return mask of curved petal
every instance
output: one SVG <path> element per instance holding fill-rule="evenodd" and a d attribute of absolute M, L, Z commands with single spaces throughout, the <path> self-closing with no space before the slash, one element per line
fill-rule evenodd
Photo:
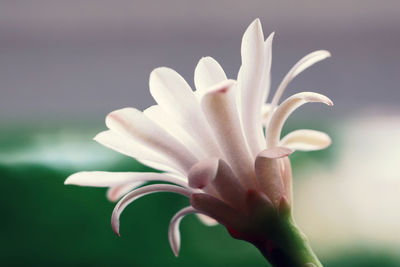
<path fill-rule="evenodd" d="M 184 208 L 177 212 L 171 220 L 170 223 L 168 233 L 169 242 L 172 250 L 175 256 L 178 257 L 179 253 L 181 240 L 180 235 L 180 231 L 179 229 L 180 223 L 184 216 L 185 216 L 192 213 L 197 213 L 201 212 L 195 209 L 191 206 Z"/>
<path fill-rule="evenodd" d="M 147 117 L 141 112 L 133 108 L 125 108 L 111 112 L 106 118 L 106 123 L 107 127 L 121 135 L 131 138 L 147 147 L 168 158 L 182 169 L 188 171 L 192 165 L 193 165 L 197 162 L 197 158 L 183 145 L 179 141 L 169 134 L 158 125 Z"/>
<path fill-rule="evenodd" d="M 118 202 L 113 211 L 111 221 L 113 231 L 119 236 L 119 228 L 120 224 L 119 222 L 119 218 L 124 209 L 131 203 L 139 198 L 144 196 L 148 194 L 159 192 L 171 192 L 180 194 L 185 196 L 190 197 L 192 193 L 191 190 L 181 187 L 173 185 L 163 184 L 154 184 L 139 188 L 129 193 Z"/>
<path fill-rule="evenodd" d="M 327 147 L 331 144 L 331 138 L 325 133 L 319 131 L 304 129 L 298 130 L 291 132 L 284 137 L 280 142 L 281 145 L 291 148 L 295 150 L 305 151 L 309 151 L 325 149 Z"/>
<path fill-rule="evenodd" d="M 118 186 L 124 184 L 140 182 L 156 181 L 160 181 L 173 183 L 184 187 L 188 187 L 188 184 L 185 178 L 174 175 L 170 175 L 166 173 L 139 172 L 116 172 L 94 171 L 85 171 L 73 174 L 65 180 L 64 184 L 70 184 L 82 186 L 103 187 L 113 187 Z"/>
<path fill-rule="evenodd" d="M 205 90 L 210 87 L 214 85 L 223 81 L 227 80 L 226 74 L 218 62 L 214 58 L 210 57 L 202 57 L 199 61 L 195 69 L 194 77 L 194 81 L 196 90 L 201 91 Z"/>
<path fill-rule="evenodd" d="M 265 128 L 266 127 L 270 117 L 272 113 L 272 105 L 270 104 L 264 104 L 262 107 L 261 112 L 262 124 Z"/>
<path fill-rule="evenodd" d="M 290 82 L 300 73 L 314 64 L 331 56 L 330 52 L 325 50 L 319 50 L 311 53 L 305 56 L 301 59 L 291 68 L 282 81 L 277 90 L 275 94 L 271 103 L 273 106 L 277 106 L 280 99 L 284 91 Z"/>
<path fill-rule="evenodd" d="M 202 98 L 201 103 L 204 113 L 215 134 L 219 145 L 228 163 L 233 169 L 236 175 L 240 178 L 243 185 L 247 188 L 254 188 L 256 185 L 253 169 L 253 160 L 245 141 L 241 128 L 235 101 L 234 81 L 228 80 L 217 85 L 206 92 Z"/>
<path fill-rule="evenodd" d="M 124 184 L 112 187 L 108 189 L 106 195 L 108 200 L 112 202 L 114 202 L 118 200 L 126 194 L 132 190 L 137 188 L 143 185 L 146 182 L 134 182 L 132 183 Z"/>
<path fill-rule="evenodd" d="M 242 61 L 242 65 L 238 77 L 238 85 L 241 96 L 240 105 L 241 117 L 247 143 L 254 157 L 259 151 L 265 147 L 265 140 L 262 129 L 260 111 L 263 103 L 268 93 L 270 78 L 269 80 L 271 57 L 271 44 L 274 34 L 270 35 L 265 44 L 262 28 L 259 19 L 256 19 L 247 29 L 243 36 L 241 49 Z"/>
<path fill-rule="evenodd" d="M 324 103 L 330 106 L 333 106 L 333 102 L 327 97 L 323 95 L 311 92 L 303 92 L 291 96 L 282 103 L 278 107 L 273 114 L 267 128 L 266 132 L 267 144 L 267 148 L 271 148 L 278 145 L 283 125 L 289 115 L 296 109 L 306 103 L 313 102 L 317 102 Z"/>
<path fill-rule="evenodd" d="M 164 115 L 167 113 L 158 105 L 154 105 L 143 111 L 143 114 L 158 124 L 162 128 L 178 140 L 190 151 L 198 158 L 200 159 L 205 157 L 205 152 L 193 139 L 184 129 L 168 116 Z"/>
<path fill-rule="evenodd" d="M 276 147 L 267 149 L 258 154 L 255 163 L 255 169 L 257 178 L 261 189 L 268 197 L 274 205 L 278 205 L 281 197 L 285 194 L 285 188 L 279 161 L 277 159 L 281 158 L 286 157 L 291 154 L 293 150 L 283 147 Z"/>
<path fill-rule="evenodd" d="M 93 139 L 97 142 L 104 146 L 120 153 L 134 158 L 138 161 L 153 168 L 164 171 L 170 172 L 185 173 L 185 172 L 182 168 L 172 161 L 169 158 L 159 154 L 145 146 L 141 143 L 119 134 L 111 130 L 107 130 L 99 133 Z"/>
<path fill-rule="evenodd" d="M 177 124 L 181 125 L 183 129 L 199 143 L 210 156 L 220 156 L 220 152 L 213 136 L 210 128 L 203 115 L 197 98 L 185 80 L 175 71 L 169 68 L 162 67 L 156 69 L 151 73 L 149 82 L 151 94 L 157 103 L 175 120 Z"/>
<path fill-rule="evenodd" d="M 206 215 L 199 213 L 197 214 L 196 214 L 198 218 L 201 222 L 207 226 L 214 226 L 218 225 L 218 222 L 214 219 Z"/>

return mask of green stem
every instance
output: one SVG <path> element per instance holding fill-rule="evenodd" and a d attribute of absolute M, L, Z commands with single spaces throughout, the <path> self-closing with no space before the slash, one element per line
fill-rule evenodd
<path fill-rule="evenodd" d="M 294 222 L 291 216 L 285 218 L 281 218 L 271 225 L 266 226 L 268 230 L 264 232 L 266 238 L 261 239 L 253 243 L 273 266 L 280 267 L 295 267 L 299 266 L 308 267 L 322 267 L 322 265 L 315 254 L 312 250 L 305 235 L 301 232 Z"/>

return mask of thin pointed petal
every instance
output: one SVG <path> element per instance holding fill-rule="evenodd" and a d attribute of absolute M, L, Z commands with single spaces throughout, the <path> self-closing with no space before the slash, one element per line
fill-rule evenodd
<path fill-rule="evenodd" d="M 180 231 L 179 229 L 180 223 L 184 216 L 185 216 L 192 213 L 200 213 L 197 210 L 190 206 L 182 209 L 174 215 L 170 222 L 168 233 L 169 242 L 172 250 L 175 256 L 178 257 L 180 249 L 181 240 L 180 235 Z"/>
<path fill-rule="evenodd" d="M 119 228 L 120 224 L 119 222 L 119 218 L 124 209 L 131 203 L 139 198 L 144 196 L 148 194 L 159 192 L 171 192 L 180 194 L 190 198 L 192 192 L 191 190 L 181 187 L 173 185 L 163 184 L 154 184 L 139 188 L 129 193 L 118 202 L 113 211 L 111 221 L 113 231 L 119 236 Z"/>
<path fill-rule="evenodd" d="M 82 186 L 103 187 L 111 187 L 118 186 L 124 184 L 139 182 L 158 181 L 168 182 L 176 184 L 184 187 L 188 187 L 187 181 L 182 177 L 165 173 L 139 172 L 115 172 L 93 171 L 86 171 L 84 172 L 80 172 L 73 174 L 66 179 L 65 184 L 70 184 Z"/>
<path fill-rule="evenodd" d="M 257 178 L 261 189 L 269 198 L 274 204 L 278 206 L 281 196 L 285 194 L 285 189 L 279 161 L 277 160 L 280 158 L 286 157 L 291 154 L 293 150 L 283 147 L 276 147 L 269 149 L 267 149 L 258 154 L 255 163 L 255 169 Z"/>
<path fill-rule="evenodd" d="M 235 101 L 234 82 L 231 80 L 218 84 L 203 95 L 201 103 L 205 115 L 214 132 L 219 145 L 228 163 L 233 169 L 236 175 L 240 178 L 243 185 L 249 188 L 253 188 L 256 184 L 253 169 L 252 157 L 247 147 L 241 128 Z"/>
<path fill-rule="evenodd" d="M 311 92 L 304 92 L 293 95 L 284 101 L 275 111 L 272 116 L 267 128 L 266 132 L 267 144 L 267 148 L 271 148 L 277 146 L 279 142 L 280 137 L 282 128 L 284 123 L 290 114 L 296 109 L 306 103 L 315 102 L 325 103 L 330 106 L 333 106 L 333 102 L 327 97 L 323 95 Z"/>
<path fill-rule="evenodd" d="M 297 130 L 290 133 L 283 138 L 280 143 L 284 146 L 291 148 L 295 150 L 305 151 L 309 151 L 325 149 L 327 147 L 331 144 L 331 138 L 325 133 L 319 131 L 304 129 L 300 130 Z"/>
<path fill-rule="evenodd" d="M 171 172 L 185 173 L 185 171 L 168 157 L 163 156 L 153 150 L 150 149 L 139 142 L 136 142 L 130 138 L 120 135 L 113 131 L 108 130 L 98 133 L 93 139 L 97 142 L 104 146 L 120 153 L 134 158 L 140 162 L 153 168 L 164 171 Z"/>
<path fill-rule="evenodd" d="M 275 94 L 271 103 L 273 106 L 277 106 L 280 99 L 284 91 L 291 81 L 300 73 L 314 64 L 331 56 L 330 52 L 325 50 L 319 50 L 311 53 L 305 56 L 296 63 L 290 70 L 286 75 L 279 86 Z"/>
<path fill-rule="evenodd" d="M 124 184 L 112 187 L 108 189 L 106 195 L 108 200 L 112 202 L 116 202 L 117 201 L 126 194 L 132 190 L 137 188 L 143 185 L 146 182 L 136 182 L 132 183 Z"/>
<path fill-rule="evenodd" d="M 212 86 L 223 81 L 227 80 L 226 74 L 220 65 L 216 60 L 211 57 L 202 57 L 199 61 L 196 67 L 194 76 L 194 80 L 195 86 L 198 91 L 203 91 Z"/>
<path fill-rule="evenodd" d="M 106 119 L 106 123 L 107 127 L 121 135 L 132 138 L 133 140 L 137 141 L 168 158 L 183 169 L 183 170 L 188 171 L 193 164 L 197 162 L 197 158 L 189 151 L 177 140 L 154 122 L 148 118 L 141 112 L 133 108 L 126 108 L 114 111 L 109 114 Z"/>
<path fill-rule="evenodd" d="M 210 155 L 219 156 L 220 154 L 218 147 L 217 147 L 209 125 L 207 123 L 204 117 L 199 103 L 197 98 L 188 84 L 179 74 L 170 68 L 162 67 L 154 70 L 151 74 L 149 84 L 151 94 L 160 107 L 162 107 L 177 124 L 181 125 L 188 134 L 198 141 L 200 146 Z"/>
<path fill-rule="evenodd" d="M 196 214 L 198 218 L 204 225 L 209 226 L 214 226 L 218 225 L 218 222 L 214 219 L 206 215 L 199 213 L 197 214 Z"/>
<path fill-rule="evenodd" d="M 247 29 L 243 36 L 241 49 L 242 61 L 242 65 L 238 77 L 238 87 L 241 95 L 240 104 L 241 117 L 246 140 L 254 157 L 259 151 L 265 147 L 265 140 L 262 129 L 261 118 L 259 113 L 267 95 L 269 90 L 269 79 L 271 59 L 271 47 L 273 34 L 270 35 L 265 43 L 260 21 L 257 18 Z"/>

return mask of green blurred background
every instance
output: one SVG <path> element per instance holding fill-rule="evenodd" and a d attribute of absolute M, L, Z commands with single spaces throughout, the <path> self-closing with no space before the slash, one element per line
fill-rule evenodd
<path fill-rule="evenodd" d="M 316 104 L 300 109 L 287 123 L 285 130 L 308 128 L 324 131 L 332 135 L 333 145 L 325 151 L 305 153 L 297 152 L 291 156 L 294 170 L 295 216 L 325 266 L 400 266 L 400 176 L 398 172 L 398 156 L 400 129 L 399 91 L 400 1 L 348 0 L 327 1 L 305 0 L 294 1 L 250 0 L 193 1 L 103 0 L 23 0 L 19 1 L 0 1 L 0 175 L 1 183 L 0 266 L 266 266 L 265 261 L 254 247 L 246 243 L 232 239 L 222 226 L 206 227 L 193 216 L 189 216 L 181 223 L 182 243 L 180 257 L 176 259 L 169 247 L 167 235 L 168 223 L 175 212 L 188 204 L 187 199 L 173 194 L 163 193 L 146 196 L 127 208 L 121 218 L 121 238 L 111 231 L 110 218 L 114 203 L 109 203 L 105 196 L 106 189 L 66 186 L 62 183 L 68 175 L 81 170 L 136 171 L 149 170 L 135 161 L 100 146 L 91 139 L 94 135 L 105 129 L 104 118 L 109 111 L 128 106 L 143 109 L 154 104 L 148 91 L 148 76 L 151 70 L 159 66 L 169 66 L 181 73 L 191 85 L 195 64 L 202 56 L 212 56 L 221 62 L 229 78 L 235 78 L 240 64 L 240 40 L 245 29 L 257 16 L 261 19 L 265 35 L 276 30 L 273 48 L 272 89 L 276 88 L 288 69 L 300 58 L 313 50 L 328 49 L 333 57 L 311 68 L 298 77 L 288 89 L 285 96 L 301 91 L 314 91 L 325 94 L 336 102 L 333 110 Z"/>

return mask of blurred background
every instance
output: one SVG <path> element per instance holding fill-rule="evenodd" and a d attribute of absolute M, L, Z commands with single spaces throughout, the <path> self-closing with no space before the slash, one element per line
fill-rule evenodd
<path fill-rule="evenodd" d="M 63 180 L 74 171 L 89 170 L 127 171 L 147 169 L 133 160 L 102 147 L 90 139 L 105 127 L 103 118 L 112 110 L 128 106 L 143 109 L 155 103 L 148 92 L 148 78 L 151 70 L 159 66 L 167 66 L 179 71 L 192 86 L 194 69 L 201 56 L 212 56 L 221 63 L 229 77 L 235 79 L 240 63 L 240 43 L 244 30 L 258 16 L 261 20 L 265 35 L 276 32 L 273 48 L 272 91 L 295 62 L 308 53 L 320 49 L 328 49 L 333 57 L 306 70 L 289 87 L 285 96 L 302 91 L 315 91 L 329 96 L 335 103 L 333 110 L 316 104 L 303 107 L 291 117 L 285 127 L 285 132 L 299 128 L 309 128 L 329 132 L 334 144 L 325 151 L 308 153 L 296 152 L 293 156 L 296 218 L 326 266 L 400 266 L 400 175 L 398 170 L 400 141 L 400 92 L 398 82 L 400 71 L 400 2 L 396 0 L 278 1 L 205 0 L 201 1 L 171 0 L 158 1 L 132 0 L 11 1 L 3 0 L 0 4 L 0 177 L 1 181 L 0 210 L 3 218 L 0 223 L 0 266 L 13 266 L 265 266 L 264 260 L 254 247 L 231 238 L 222 226 L 207 228 L 191 215 L 181 223 L 182 247 L 180 258 L 175 258 L 168 245 L 167 230 L 170 217 L 188 202 L 185 198 L 169 194 L 152 195 L 136 202 L 122 216 L 120 239 L 111 231 L 110 218 L 114 204 L 107 202 L 104 189 L 63 186 Z"/>

